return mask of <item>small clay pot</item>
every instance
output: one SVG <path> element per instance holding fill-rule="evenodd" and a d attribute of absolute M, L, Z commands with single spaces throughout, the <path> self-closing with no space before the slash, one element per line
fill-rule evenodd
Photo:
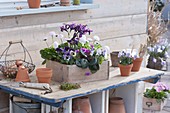
<path fill-rule="evenodd" d="M 52 73 L 52 69 L 48 68 L 37 68 L 36 71 L 36 75 L 39 83 L 50 83 L 51 81 Z"/>
<path fill-rule="evenodd" d="M 92 111 L 90 101 L 88 97 L 81 97 L 79 98 L 73 99 L 73 105 L 72 112 L 75 113 L 92 113 Z"/>
<path fill-rule="evenodd" d="M 132 71 L 134 72 L 138 72 L 140 69 L 143 59 L 144 58 L 135 58 L 137 59 L 133 60 L 133 64 Z"/>
<path fill-rule="evenodd" d="M 109 101 L 109 113 L 126 113 L 125 110 L 124 102 L 122 98 L 120 97 L 112 97 Z"/>
<path fill-rule="evenodd" d="M 40 6 L 41 0 L 27 0 L 29 8 L 39 8 Z"/>
<path fill-rule="evenodd" d="M 110 55 L 113 68 L 114 67 L 118 67 L 119 62 L 119 58 L 118 57 L 119 51 L 117 51 L 110 53 Z"/>
<path fill-rule="evenodd" d="M 133 66 L 133 64 L 127 65 L 118 64 L 118 65 L 120 69 L 121 76 L 129 76 L 131 72 L 131 70 Z"/>
<path fill-rule="evenodd" d="M 60 0 L 60 6 L 70 6 L 70 0 Z"/>
<path fill-rule="evenodd" d="M 15 81 L 18 82 L 30 82 L 30 81 L 28 73 L 28 69 L 26 68 L 18 68 L 18 70 L 17 75 Z"/>

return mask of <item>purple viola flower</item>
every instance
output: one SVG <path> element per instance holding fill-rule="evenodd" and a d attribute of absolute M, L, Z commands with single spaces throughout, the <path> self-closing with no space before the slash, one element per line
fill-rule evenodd
<path fill-rule="evenodd" d="M 126 57 L 131 57 L 131 54 L 130 53 L 126 53 Z"/>
<path fill-rule="evenodd" d="M 86 72 L 85 75 L 86 76 L 90 76 L 92 74 L 90 72 Z"/>
<path fill-rule="evenodd" d="M 166 61 L 161 61 L 161 65 L 166 65 Z"/>
<path fill-rule="evenodd" d="M 62 52 L 63 50 L 60 48 L 56 48 L 57 53 L 58 52 Z"/>
<path fill-rule="evenodd" d="M 78 48 L 77 50 L 74 51 L 77 53 L 79 53 L 80 52 Z"/>
<path fill-rule="evenodd" d="M 65 55 L 64 53 L 63 58 L 63 59 L 68 61 L 69 59 L 70 61 L 71 56 L 69 55 Z"/>

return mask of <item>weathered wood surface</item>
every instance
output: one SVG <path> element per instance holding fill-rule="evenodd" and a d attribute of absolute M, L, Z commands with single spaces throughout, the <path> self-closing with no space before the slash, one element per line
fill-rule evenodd
<path fill-rule="evenodd" d="M 109 61 L 104 61 L 100 66 L 100 70 L 99 70 L 95 73 L 92 74 L 90 70 L 89 69 L 89 68 L 84 69 L 80 68 L 75 65 L 67 65 L 59 63 L 55 61 L 52 61 L 48 60 L 46 64 L 47 69 L 48 68 L 51 68 L 53 71 L 52 79 L 53 81 L 63 83 L 61 82 L 77 83 L 89 82 L 94 81 L 105 80 L 109 79 Z M 86 73 L 89 73 L 89 75 L 86 75 Z"/>
<path fill-rule="evenodd" d="M 48 94 L 44 95 L 41 93 L 45 91 L 33 89 L 23 88 L 18 87 L 18 83 L 10 81 L 5 80 L 1 80 L 0 83 L 0 88 L 3 90 L 16 95 L 20 95 L 25 97 L 28 98 L 32 99 L 36 101 L 39 101 L 57 106 L 58 105 L 57 102 L 61 102 L 65 100 L 67 100 L 71 98 L 74 98 L 91 94 L 102 91 L 111 89 L 130 84 L 136 83 L 140 81 L 145 80 L 152 78 L 155 78 L 164 74 L 164 72 L 162 71 L 155 70 L 144 68 L 141 69 L 140 72 L 134 72 L 128 77 L 121 77 L 120 75 L 119 68 L 111 68 L 110 73 L 110 79 L 108 80 L 99 81 L 95 82 L 83 83 L 81 84 L 81 88 L 79 89 L 67 91 L 63 91 L 59 89 L 59 84 L 57 83 L 52 83 L 51 86 L 53 90 L 53 93 Z"/>

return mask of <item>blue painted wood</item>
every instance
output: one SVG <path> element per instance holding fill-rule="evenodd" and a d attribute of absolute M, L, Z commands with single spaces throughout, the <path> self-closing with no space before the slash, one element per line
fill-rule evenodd
<path fill-rule="evenodd" d="M 33 9 L 26 8 L 21 10 L 16 10 L 15 8 L 11 8 L 0 10 L 0 17 L 7 16 L 13 16 L 20 15 L 35 14 L 43 13 L 56 12 L 71 11 L 80 10 L 84 10 L 97 8 L 100 6 L 96 4 L 79 4 L 81 5 L 76 5 L 66 6 L 68 7 L 64 6 L 58 6 L 45 8 Z"/>
<path fill-rule="evenodd" d="M 31 99 L 35 101 L 40 102 L 51 105 L 56 107 L 60 107 L 65 100 L 70 100 L 68 99 L 79 97 L 84 96 L 95 93 L 103 91 L 108 90 L 122 86 L 128 85 L 129 84 L 133 84 L 141 81 L 150 79 L 159 77 L 163 75 L 164 75 L 164 73 L 160 73 L 153 76 L 150 76 L 140 79 L 133 80 L 128 82 L 124 82 L 119 84 L 113 85 L 111 85 L 105 88 L 99 90 L 97 89 L 92 90 L 88 92 L 75 95 L 74 95 L 67 97 L 58 99 L 60 100 L 51 99 L 39 96 L 40 95 L 37 95 L 29 93 L 19 90 L 15 89 L 11 87 L 5 86 L 2 84 L 0 84 L 0 89 L 6 92 L 14 95 L 23 97 Z"/>

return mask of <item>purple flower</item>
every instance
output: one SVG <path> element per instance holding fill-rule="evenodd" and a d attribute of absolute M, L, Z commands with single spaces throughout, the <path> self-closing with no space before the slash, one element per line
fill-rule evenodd
<path fill-rule="evenodd" d="M 166 65 L 166 61 L 161 61 L 161 65 Z"/>
<path fill-rule="evenodd" d="M 88 76 L 92 74 L 90 72 L 86 72 L 85 75 Z"/>
<path fill-rule="evenodd" d="M 64 51 L 60 48 L 56 48 L 56 51 L 59 52 Z"/>

